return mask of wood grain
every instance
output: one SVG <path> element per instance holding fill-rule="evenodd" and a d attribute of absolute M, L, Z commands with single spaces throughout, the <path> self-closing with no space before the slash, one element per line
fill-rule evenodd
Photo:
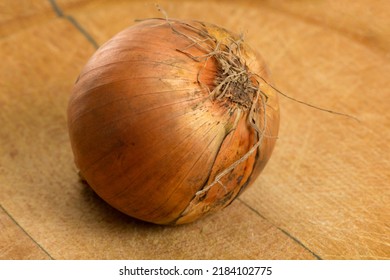
<path fill-rule="evenodd" d="M 57 16 L 52 11 L 51 5 L 49 1 L 24 1 L 2 0 L 0 3 L 0 37 L 12 36 L 16 32 L 25 28 L 28 28 L 34 25 L 45 23 L 49 20 L 54 18 Z"/>
<path fill-rule="evenodd" d="M 274 155 L 256 184 L 225 210 L 192 224 L 178 227 L 162 227 L 139 222 L 117 212 L 102 201 L 87 187 L 78 180 L 68 139 L 65 110 L 72 85 L 82 67 L 96 47 L 127 26 L 133 24 L 134 19 L 161 16 L 151 1 L 103 1 L 57 0 L 18 5 L 10 4 L 0 22 L 0 188 L 0 226 L 0 259 L 54 258 L 59 259 L 364 259 L 390 259 L 390 105 L 389 78 L 389 31 L 388 2 L 355 1 L 351 6 L 345 1 L 263 1 L 160 1 L 171 18 L 192 18 L 215 23 L 237 32 L 243 32 L 247 41 L 266 58 L 278 88 L 300 100 L 357 116 L 361 122 L 312 109 L 281 97 L 281 129 Z"/>

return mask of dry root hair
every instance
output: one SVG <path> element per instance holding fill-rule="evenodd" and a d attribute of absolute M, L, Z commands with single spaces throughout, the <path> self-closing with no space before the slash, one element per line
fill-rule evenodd
<path fill-rule="evenodd" d="M 256 133 L 256 141 L 249 151 L 216 176 L 212 182 L 197 192 L 197 196 L 203 195 L 213 186 L 218 183 L 226 188 L 220 180 L 240 164 L 245 161 L 260 148 L 265 134 L 265 129 L 267 125 L 266 109 L 267 95 L 260 88 L 259 77 L 262 81 L 266 82 L 263 78 L 250 71 L 241 53 L 243 40 L 242 36 L 236 39 L 229 35 L 223 42 L 208 32 L 206 28 L 198 28 L 193 25 L 183 21 L 168 19 L 166 16 L 165 21 L 175 33 L 189 40 L 188 46 L 183 49 L 176 49 L 180 52 L 197 62 L 203 62 L 203 68 L 198 72 L 197 79 L 198 83 L 209 93 L 208 98 L 215 100 L 230 102 L 229 104 L 233 104 L 233 110 L 237 110 L 237 114 L 235 123 L 232 129 L 234 130 L 243 112 L 249 111 L 247 115 L 247 121 Z M 216 60 L 218 69 L 214 87 L 210 88 L 201 81 L 200 77 L 208 62 L 212 58 Z M 188 51 L 192 46 L 199 49 L 205 54 L 200 56 L 195 56 Z M 255 114 L 258 114 L 259 110 L 263 112 L 263 122 L 260 126 L 256 121 Z M 178 24 L 191 32 L 185 33 L 178 30 L 174 24 Z M 259 108 L 259 101 L 260 99 L 261 108 Z M 201 25 L 203 23 L 197 22 Z"/>

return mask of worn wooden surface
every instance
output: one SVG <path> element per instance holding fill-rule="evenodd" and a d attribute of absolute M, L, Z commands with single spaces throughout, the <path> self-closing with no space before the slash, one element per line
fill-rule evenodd
<path fill-rule="evenodd" d="M 281 123 L 280 136 L 273 156 L 256 184 L 225 210 L 192 224 L 176 227 L 155 226 L 134 220 L 119 213 L 108 206 L 78 180 L 67 136 L 65 109 L 72 85 L 82 66 L 100 44 L 122 29 L 132 24 L 135 19 L 160 16 L 152 1 L 96 1 L 92 0 L 22 1 L 1 0 L 0 8 L 0 259 L 319 259 L 390 259 L 390 15 L 390 2 L 384 1 L 165 1 L 160 2 L 170 17 L 199 19 L 215 23 L 237 32 L 243 32 L 247 41 L 265 57 L 277 87 L 297 99 L 357 116 L 361 122 L 318 111 L 281 97 Z"/>

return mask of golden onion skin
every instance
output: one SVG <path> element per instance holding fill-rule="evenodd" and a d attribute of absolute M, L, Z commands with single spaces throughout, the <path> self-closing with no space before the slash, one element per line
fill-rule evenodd
<path fill-rule="evenodd" d="M 228 38 L 239 38 L 226 30 L 214 25 L 193 21 L 168 21 L 164 19 L 149 19 L 141 22 L 119 33 L 98 49 L 85 66 L 74 87 L 68 106 L 68 129 L 76 165 L 87 182 L 102 199 L 120 211 L 135 218 L 158 224 L 181 224 L 191 222 L 207 214 L 227 206 L 259 175 L 269 159 L 275 144 L 279 126 L 279 109 L 277 95 L 259 78 L 260 88 L 267 96 L 265 136 L 260 147 L 225 176 L 221 178 L 219 183 L 214 183 L 215 177 L 245 155 L 258 139 L 257 133 L 248 122 L 249 110 L 244 111 L 240 116 L 236 105 L 227 99 L 219 100 L 211 99 L 209 90 L 215 88 L 217 76 L 221 70 L 217 60 L 213 58 L 197 61 L 185 53 L 198 57 L 207 55 L 204 50 L 191 43 L 183 34 L 197 37 L 185 24 L 204 29 L 221 43 Z M 268 74 L 264 63 L 244 42 L 240 55 L 250 71 L 268 81 Z M 259 99 L 258 112 L 255 117 L 257 123 L 264 123 L 264 113 Z"/>

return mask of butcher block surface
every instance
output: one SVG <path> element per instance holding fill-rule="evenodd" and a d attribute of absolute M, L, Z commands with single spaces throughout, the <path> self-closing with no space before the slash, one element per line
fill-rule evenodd
<path fill-rule="evenodd" d="M 155 6 L 155 1 L 109 1 L 87 0 L 18 1 L 2 0 L 0 4 L 0 259 L 390 259 L 390 1 L 331 1 L 324 0 L 306 1 L 157 1 L 169 17 L 207 21 L 244 35 L 245 41 L 265 58 L 277 88 L 289 96 L 303 102 L 353 116 L 346 117 L 319 110 L 280 95 L 281 120 L 279 137 L 272 157 L 261 175 L 252 186 L 227 208 L 193 223 L 176 227 L 153 225 L 130 218 L 107 205 L 85 184 L 80 181 L 74 164 L 67 131 L 66 110 L 71 89 L 82 67 L 98 47 L 114 35 L 139 19 L 164 16 Z"/>

